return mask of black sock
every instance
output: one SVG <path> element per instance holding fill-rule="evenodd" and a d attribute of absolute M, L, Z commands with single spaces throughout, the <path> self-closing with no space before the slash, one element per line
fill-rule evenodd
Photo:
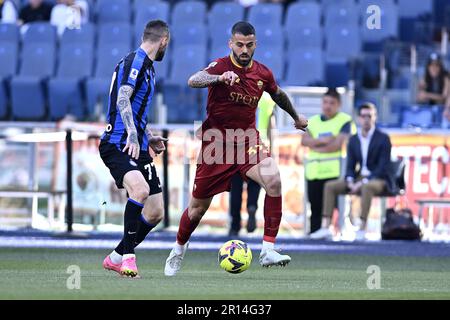
<path fill-rule="evenodd" d="M 155 226 L 146 221 L 143 215 L 141 214 L 139 219 L 138 224 L 135 242 L 135 247 L 136 247 L 144 240 L 147 235 Z M 118 254 L 123 255 L 124 248 L 124 244 L 123 238 L 122 240 L 116 248 L 115 250 Z"/>
<path fill-rule="evenodd" d="M 124 221 L 124 235 L 122 240 L 123 244 L 123 254 L 134 254 L 135 240 L 136 240 L 138 224 L 139 218 L 141 214 L 144 205 L 140 203 L 130 198 L 129 198 L 125 208 Z"/>

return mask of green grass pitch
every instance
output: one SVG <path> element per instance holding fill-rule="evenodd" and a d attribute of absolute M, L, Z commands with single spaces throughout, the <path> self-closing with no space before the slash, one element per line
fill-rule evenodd
<path fill-rule="evenodd" d="M 227 299 L 260 299 L 264 300 L 289 299 L 450 299 L 450 258 L 402 257 L 370 256 L 338 254 L 289 253 L 293 261 L 285 268 L 262 269 L 257 262 L 258 253 L 254 251 L 254 258 L 250 269 L 239 275 L 229 274 L 219 268 L 217 261 L 217 253 L 213 251 L 188 251 L 181 272 L 176 277 L 168 278 L 163 275 L 164 263 L 169 250 L 137 250 L 138 264 L 142 279 L 121 278 L 115 273 L 102 270 L 101 263 L 108 250 L 45 249 L 0 249 L 0 299 L 181 299 L 206 299 L 210 300 Z M 80 290 L 67 290 L 67 268 L 71 265 L 78 265 L 81 271 Z M 381 273 L 381 289 L 369 290 L 367 286 L 368 275 L 367 268 L 371 265 L 379 265 Z"/>

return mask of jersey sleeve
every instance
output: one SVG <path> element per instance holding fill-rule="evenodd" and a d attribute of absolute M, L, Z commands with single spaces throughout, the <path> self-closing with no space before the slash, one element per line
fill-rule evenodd
<path fill-rule="evenodd" d="M 267 92 L 271 95 L 275 94 L 277 92 L 278 86 L 274 78 L 272 71 L 268 69 L 266 69 L 266 83 L 265 90 L 263 90 Z"/>
<path fill-rule="evenodd" d="M 144 60 L 136 55 L 133 59 L 127 57 L 124 61 L 122 70 L 123 72 L 120 84 L 120 86 L 127 85 L 132 87 L 135 88 L 138 76 L 142 69 Z"/>
<path fill-rule="evenodd" d="M 226 68 L 226 63 L 221 59 L 217 59 L 209 64 L 205 69 L 202 69 L 212 75 L 220 75 L 227 71 Z"/>

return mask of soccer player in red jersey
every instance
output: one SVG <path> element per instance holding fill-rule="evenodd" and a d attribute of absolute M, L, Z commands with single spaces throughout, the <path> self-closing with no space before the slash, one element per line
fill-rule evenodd
<path fill-rule="evenodd" d="M 232 176 L 239 171 L 244 179 L 250 178 L 260 184 L 266 191 L 264 206 L 264 233 L 262 249 L 259 259 L 262 266 L 285 265 L 292 259 L 287 255 L 282 255 L 274 250 L 274 243 L 278 232 L 282 214 L 281 182 L 278 166 L 260 139 L 255 122 L 257 105 L 264 91 L 268 92 L 274 101 L 294 119 L 295 128 L 305 131 L 307 124 L 305 117 L 298 115 L 285 92 L 278 87 L 270 69 L 252 58 L 256 47 L 256 33 L 254 27 L 246 22 L 237 22 L 232 29 L 232 36 L 229 42 L 231 52 L 230 56 L 215 60 L 207 68 L 192 75 L 188 81 L 189 86 L 196 88 L 208 87 L 207 118 L 201 127 L 202 149 L 198 161 L 192 196 L 189 206 L 182 215 L 175 245 L 166 261 L 165 276 L 173 276 L 180 270 L 182 261 L 188 246 L 188 240 L 209 207 L 214 195 L 230 190 Z"/>

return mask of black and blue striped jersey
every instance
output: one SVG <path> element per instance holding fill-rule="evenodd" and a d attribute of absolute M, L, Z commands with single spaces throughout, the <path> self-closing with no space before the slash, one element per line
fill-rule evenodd
<path fill-rule="evenodd" d="M 148 58 L 147 54 L 141 47 L 136 50 L 131 52 L 118 63 L 113 74 L 110 90 L 106 129 L 101 138 L 104 141 L 114 144 L 119 148 L 126 144 L 128 134 L 125 127 L 120 113 L 117 107 L 117 101 L 119 88 L 124 85 L 132 86 L 134 90 L 130 100 L 132 108 L 134 123 L 137 130 L 139 144 L 142 150 L 148 150 L 148 139 L 145 133 L 145 129 L 147 124 L 147 114 L 155 89 L 155 73 L 152 60 Z"/>

